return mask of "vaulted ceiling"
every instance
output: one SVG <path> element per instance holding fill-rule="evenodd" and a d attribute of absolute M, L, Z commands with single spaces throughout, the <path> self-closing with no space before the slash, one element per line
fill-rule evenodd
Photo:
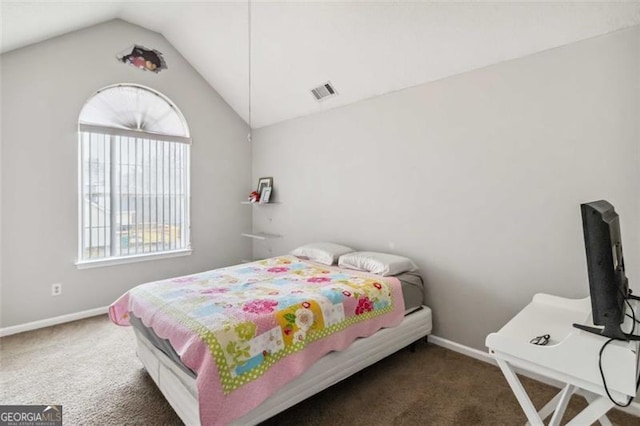
<path fill-rule="evenodd" d="M 367 1 L 276 2 L 272 1 L 141 1 L 137 2 L 93 1 L 68 2 L 46 1 L 35 2 L 2 0 L 2 26 L 1 51 L 5 52 L 118 17 L 164 35 L 218 92 L 239 115 L 249 122 L 249 57 L 251 57 L 251 126 L 256 128 L 358 101 L 603 34 L 640 23 L 640 1 L 614 2 L 565 1 L 545 2 L 474 1 L 470 2 L 402 1 L 389 2 Z M 310 89 L 331 80 L 340 95 L 319 102 L 310 94 Z M 251 12 L 251 54 L 249 54 L 249 3 Z"/>

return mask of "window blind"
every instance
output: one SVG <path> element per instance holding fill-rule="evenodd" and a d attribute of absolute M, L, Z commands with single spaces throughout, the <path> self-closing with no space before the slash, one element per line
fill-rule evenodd
<path fill-rule="evenodd" d="M 190 146 L 181 138 L 173 142 L 165 135 L 158 137 L 150 133 L 138 132 L 117 132 L 93 126 L 80 131 L 81 173 L 81 231 L 80 260 L 89 260 L 114 257 L 122 257 L 179 250 L 189 248 L 189 164 Z"/>

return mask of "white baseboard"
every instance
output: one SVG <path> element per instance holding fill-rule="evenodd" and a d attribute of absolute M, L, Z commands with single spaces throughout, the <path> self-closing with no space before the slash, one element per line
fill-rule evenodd
<path fill-rule="evenodd" d="M 495 359 L 488 352 L 484 352 L 434 335 L 429 335 L 428 341 L 434 344 L 462 354 L 497 366 Z M 558 381 L 518 368 L 513 368 L 517 373 L 530 378 L 557 388 L 561 388 L 565 385 Z M 640 417 L 640 402 L 634 401 L 626 408 L 616 407 L 615 408 L 632 415 Z"/>
<path fill-rule="evenodd" d="M 498 366 L 495 360 L 488 352 L 481 351 L 477 349 L 473 348 L 448 340 L 444 338 L 433 335 L 428 335 L 428 341 L 437 345 L 479 360 Z"/>
<path fill-rule="evenodd" d="M 108 306 L 101 307 L 79 312 L 42 320 L 35 321 L 23 324 L 0 328 L 0 337 L 8 336 L 19 333 L 38 329 L 60 324 L 73 321 L 91 317 L 104 314 L 108 312 Z"/>

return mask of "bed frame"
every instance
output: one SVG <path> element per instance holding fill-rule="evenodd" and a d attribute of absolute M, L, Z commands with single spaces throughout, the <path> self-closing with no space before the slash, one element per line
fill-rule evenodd
<path fill-rule="evenodd" d="M 430 308 L 423 306 L 417 310 L 405 316 L 401 324 L 395 327 L 380 330 L 370 337 L 358 339 L 344 351 L 334 351 L 323 357 L 304 373 L 286 385 L 250 412 L 232 423 L 234 425 L 252 425 L 263 421 L 312 396 L 380 360 L 430 334 L 432 327 L 432 314 Z M 194 378 L 190 377 L 162 352 L 151 344 L 142 334 L 135 330 L 137 341 L 137 354 L 145 368 L 174 410 L 187 426 L 200 425 L 197 387 Z"/>

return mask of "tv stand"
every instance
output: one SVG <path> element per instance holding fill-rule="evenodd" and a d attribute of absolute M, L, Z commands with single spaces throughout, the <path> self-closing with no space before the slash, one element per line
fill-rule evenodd
<path fill-rule="evenodd" d="M 636 335 L 623 332 L 618 322 L 614 320 L 605 322 L 604 328 L 600 328 L 582 324 L 573 324 L 574 327 L 584 331 L 605 337 L 617 340 L 630 341 L 640 341 L 640 335 Z M 630 306 L 628 300 L 640 301 L 640 297 L 632 295 L 631 290 L 628 290 L 626 297 L 625 295 L 626 303 Z M 627 307 L 627 306 L 623 304 L 625 312 Z M 606 314 L 605 316 L 605 321 L 606 321 Z M 636 327 L 632 327 L 633 330 Z"/>
<path fill-rule="evenodd" d="M 499 331 L 487 336 L 486 344 L 497 362 L 531 425 L 543 425 L 546 418 L 551 415 L 550 425 L 558 425 L 564 414 L 571 396 L 578 391 L 590 404 L 567 424 L 572 425 L 582 425 L 591 424 L 598 420 L 604 425 L 611 425 L 605 414 L 616 405 L 607 397 L 598 366 L 599 351 L 608 338 L 571 326 L 575 323 L 592 328 L 590 298 L 576 300 L 543 294 L 536 294 L 531 302 Z M 602 368 L 606 378 L 609 392 L 616 401 L 623 403 L 636 395 L 636 381 L 640 373 L 638 362 L 640 354 L 640 342 L 615 340 L 608 345 L 602 356 Z M 565 384 L 563 389 L 538 412 L 516 374 L 516 368 Z M 549 344 L 542 346 L 529 343 L 533 337 L 550 334 Z M 626 318 L 626 327 L 630 328 L 630 319 Z M 634 307 L 638 318 L 638 308 Z"/>

